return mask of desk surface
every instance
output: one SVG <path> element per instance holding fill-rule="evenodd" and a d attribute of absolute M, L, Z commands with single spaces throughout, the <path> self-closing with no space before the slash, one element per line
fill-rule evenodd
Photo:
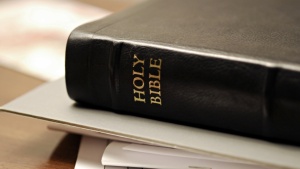
<path fill-rule="evenodd" d="M 0 168 L 4 168 L 15 169 L 20 168 L 24 169 L 47 168 L 70 168 L 74 168 L 81 136 L 68 134 L 61 132 L 57 132 L 48 130 L 47 127 L 48 122 L 3 112 L 0 112 Z M 43 83 L 41 80 L 1 67 L 0 68 L 0 91 L 1 95 L 0 100 L 0 105 L 2 105 Z"/>

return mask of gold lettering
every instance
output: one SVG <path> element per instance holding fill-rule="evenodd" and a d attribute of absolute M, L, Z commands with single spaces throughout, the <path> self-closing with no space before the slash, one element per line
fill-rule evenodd
<path fill-rule="evenodd" d="M 144 96 L 145 96 L 145 92 L 143 91 L 139 91 L 134 89 L 133 91 L 135 95 L 137 92 L 138 96 L 139 97 L 134 96 L 134 101 L 137 102 L 141 102 L 146 103 L 146 102 L 145 98 L 142 98 L 141 95 Z"/>
<path fill-rule="evenodd" d="M 136 60 L 138 60 L 133 63 L 133 67 L 134 67 L 138 64 L 140 63 L 144 65 L 144 60 L 140 60 L 137 56 L 138 55 L 134 55 L 134 59 Z"/>
<path fill-rule="evenodd" d="M 160 97 L 152 97 L 150 98 L 151 104 L 157 104 L 162 105 L 162 101 Z"/>
<path fill-rule="evenodd" d="M 144 67 L 141 67 L 142 71 L 143 72 L 135 72 L 137 71 L 133 70 L 133 75 L 139 75 L 143 77 L 144 77 Z"/>
<path fill-rule="evenodd" d="M 150 95 L 155 94 L 161 96 L 161 92 L 159 91 L 154 91 L 150 89 L 149 92 L 150 90 Z"/>
<path fill-rule="evenodd" d="M 140 77 L 135 77 L 133 80 L 133 84 L 135 88 L 139 89 L 143 89 L 144 87 L 144 82 L 142 78 Z M 139 80 L 141 84 L 139 86 L 138 82 Z"/>
<path fill-rule="evenodd" d="M 144 103 L 148 102 L 148 98 L 151 104 L 153 104 L 162 105 L 161 92 L 161 82 L 160 84 L 161 77 L 161 73 L 162 59 L 156 59 L 150 58 L 149 69 L 150 70 L 148 70 L 144 68 L 145 61 L 142 57 L 141 59 L 135 54 L 134 53 L 133 60 L 133 68 L 132 72 L 133 78 L 133 82 L 134 90 L 133 88 L 134 100 L 136 102 L 140 102 Z M 148 81 L 149 87 L 148 85 L 149 95 L 150 96 L 146 95 L 145 88 L 145 83 L 147 83 Z M 145 71 L 149 71 L 148 79 L 144 79 L 145 75 Z"/>
<path fill-rule="evenodd" d="M 150 62 L 150 68 L 154 68 L 161 69 L 162 59 L 152 59 L 151 57 Z"/>
<path fill-rule="evenodd" d="M 156 80 L 154 81 L 149 81 L 149 88 L 153 88 L 160 89 L 160 81 Z"/>
<path fill-rule="evenodd" d="M 158 75 L 154 75 L 150 73 L 149 74 L 149 78 L 152 78 L 160 80 L 160 70 L 157 70 Z"/>

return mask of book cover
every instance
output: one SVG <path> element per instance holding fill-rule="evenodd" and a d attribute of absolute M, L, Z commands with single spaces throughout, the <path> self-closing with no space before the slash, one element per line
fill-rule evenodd
<path fill-rule="evenodd" d="M 278 141 L 300 143 L 300 114 L 299 110 L 300 98 L 300 36 L 299 32 L 300 24 L 299 20 L 300 12 L 298 8 L 300 2 L 291 0 L 273 0 L 261 1 L 231 0 L 227 1 L 217 0 L 208 1 L 204 0 L 167 0 L 163 1 L 151 0 L 101 20 L 85 24 L 74 30 L 69 37 L 66 50 L 66 82 L 69 96 L 80 103 L 88 104 L 115 111 L 177 123 L 251 136 Z"/>

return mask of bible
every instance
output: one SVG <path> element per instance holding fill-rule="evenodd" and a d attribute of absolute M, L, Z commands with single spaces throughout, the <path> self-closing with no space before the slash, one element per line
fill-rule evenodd
<path fill-rule="evenodd" d="M 123 113 L 204 128 L 262 138 L 270 140 L 296 143 L 300 143 L 300 79 L 300 42 L 299 1 L 287 0 L 270 0 L 262 1 L 230 0 L 226 1 L 218 0 L 191 0 L 187 1 L 175 0 L 151 0 L 99 20 L 82 25 L 75 29 L 69 37 L 66 49 L 66 78 L 67 90 L 70 97 L 80 103 L 91 105 Z"/>

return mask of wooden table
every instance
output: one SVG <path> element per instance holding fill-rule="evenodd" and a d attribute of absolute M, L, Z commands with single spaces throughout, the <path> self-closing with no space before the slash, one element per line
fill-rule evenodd
<path fill-rule="evenodd" d="M 52 131 L 47 129 L 48 122 L 18 115 L 2 112 L 0 112 L 0 168 L 7 169 L 34 169 L 36 168 L 40 169 L 47 168 L 74 168 L 80 141 L 80 135 L 74 135 L 61 132 Z M 39 85 L 45 82 L 44 81 L 4 68 L 0 66 L 0 105 L 2 105 L 21 95 Z"/>
<path fill-rule="evenodd" d="M 57 169 L 74 168 L 77 156 L 81 136 L 77 135 L 69 134 L 62 132 L 52 131 L 47 128 L 48 122 L 18 115 L 2 112 L 0 110 L 0 169 Z M 44 83 L 44 81 L 11 70 L 0 66 L 0 106 L 27 92 L 35 87 Z M 103 0 L 82 0 L 90 3 L 95 4 L 103 8 L 113 11 L 117 11 L 122 9 L 131 5 L 135 1 Z"/>

